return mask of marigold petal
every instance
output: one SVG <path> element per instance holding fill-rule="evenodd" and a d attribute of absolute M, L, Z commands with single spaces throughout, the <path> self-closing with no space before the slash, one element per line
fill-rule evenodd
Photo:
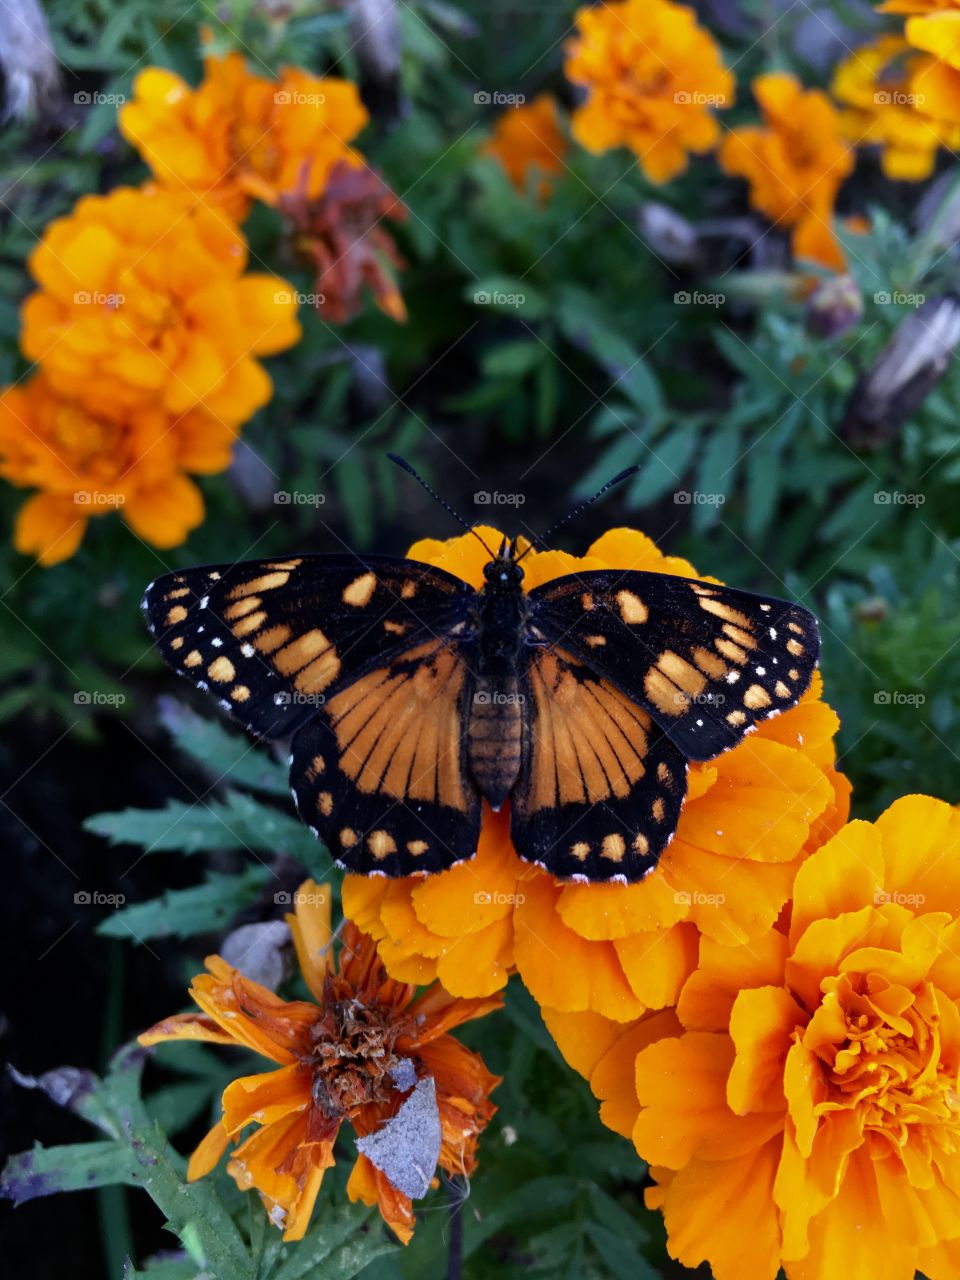
<path fill-rule="evenodd" d="M 727 1036 L 712 1033 L 688 1032 L 679 1037 L 659 1040 L 638 1054 L 635 1063 L 636 1093 L 642 1108 L 633 1130 L 633 1141 L 642 1159 L 679 1170 L 689 1162 L 701 1147 L 727 1134 L 736 1122 L 727 1106 L 725 1092 L 726 1080 L 734 1059 L 733 1045 Z"/>
<path fill-rule="evenodd" d="M 645 1016 L 636 1023 L 629 1026 L 606 1050 L 599 1058 L 589 1077 L 592 1092 L 601 1101 L 600 1117 L 603 1124 L 628 1139 L 632 1137 L 639 1114 L 639 1104 L 634 1079 L 636 1059 L 638 1054 L 652 1044 L 667 1037 L 675 1037 L 681 1030 L 673 1010 L 663 1010 Z"/>
<path fill-rule="evenodd" d="M 662 875 L 653 874 L 638 883 L 624 886 L 615 884 L 564 885 L 558 903 L 558 912 L 564 923 L 583 937 L 593 940 L 618 939 L 642 930 L 661 930 L 683 919 L 687 914 L 689 904 Z"/>
<path fill-rule="evenodd" d="M 212 1018 L 205 1014 L 188 1012 L 170 1016 L 160 1021 L 137 1037 L 141 1045 L 149 1046 L 168 1041 L 181 1040 L 200 1041 L 223 1044 L 236 1044 L 235 1038 Z"/>
<path fill-rule="evenodd" d="M 505 986 L 514 964 L 514 923 L 511 917 L 492 922 L 486 929 L 464 935 L 464 939 L 450 940 L 437 962 L 437 976 L 444 987 L 453 994 L 465 998 L 487 996 Z"/>
<path fill-rule="evenodd" d="M 795 879 L 790 934 L 792 943 L 797 941 L 811 922 L 824 918 L 835 918 L 845 912 L 853 912 L 874 901 L 884 886 L 884 862 L 880 835 L 871 823 L 855 820 L 847 825 L 801 866 Z"/>
<path fill-rule="evenodd" d="M 894 801 L 876 820 L 875 829 L 881 839 L 886 875 L 883 887 L 897 901 L 903 895 L 911 896 L 928 911 L 948 911 L 954 916 L 960 915 L 960 814 L 945 802 L 922 795 L 909 795 Z"/>
<path fill-rule="evenodd" d="M 692 924 L 682 922 L 671 927 L 639 933 L 614 940 L 614 946 L 621 965 L 633 992 L 646 1007 L 655 1009 L 676 1003 L 684 983 L 696 968 L 698 953 L 698 932 Z"/>
<path fill-rule="evenodd" d="M 590 1011 L 561 1012 L 550 1008 L 541 1008 L 541 1014 L 545 1024 L 566 1062 L 581 1075 L 589 1079 L 596 1064 L 613 1045 L 625 1035 L 628 1029 L 624 1024 Z M 628 1084 L 632 1092 L 632 1077 Z"/>
<path fill-rule="evenodd" d="M 771 929 L 790 893 L 799 860 L 791 862 L 755 862 L 746 857 L 739 860 L 697 848 L 677 836 L 661 858 L 660 869 L 678 893 L 690 900 L 689 917 L 705 935 L 730 946 L 750 943 Z"/>
<path fill-rule="evenodd" d="M 323 999 L 324 980 L 331 967 L 331 893 L 329 884 L 319 885 L 311 878 L 301 884 L 295 895 L 295 912 L 284 915 L 294 942 L 300 970 L 310 991 L 320 1003 Z"/>
<path fill-rule="evenodd" d="M 727 1082 L 727 1100 L 732 1111 L 739 1115 L 754 1111 L 766 1111 L 782 1108 L 784 1100 L 783 1078 L 785 1063 L 795 1029 L 804 1025 L 807 1016 L 790 994 L 780 986 L 767 986 L 743 991 L 735 999 L 730 1020 L 730 1034 L 736 1054 Z"/>
<path fill-rule="evenodd" d="M 726 1031 L 737 996 L 742 990 L 770 985 L 782 985 L 784 968 L 787 955 L 787 939 L 780 933 L 772 930 L 755 938 L 749 946 L 729 947 L 705 936 L 701 938 L 699 964 L 684 986 L 678 1002 L 677 1013 L 684 1027 L 689 1030 Z"/>
<path fill-rule="evenodd" d="M 566 1011 L 586 1008 L 621 1021 L 627 1021 L 643 1014 L 644 1006 L 631 989 L 612 942 L 589 942 L 572 931 L 560 920 L 555 907 L 561 891 L 547 876 L 539 875 L 524 883 L 524 898 L 514 913 L 516 963 L 525 984 L 540 1005 Z"/>
<path fill-rule="evenodd" d="M 123 519 L 137 535 L 154 546 L 161 548 L 173 547 L 183 542 L 191 530 L 202 523 L 204 515 L 203 497 L 197 485 L 185 475 L 173 474 L 157 484 L 139 489 L 122 508 Z"/>
<path fill-rule="evenodd" d="M 495 921 L 506 919 L 512 914 L 518 893 L 518 879 L 526 871 L 510 845 L 507 815 L 485 813 L 476 856 L 439 874 L 425 877 L 416 882 L 412 890 L 412 899 L 417 918 L 433 933 L 444 937 L 457 938 L 483 930 Z"/>
<path fill-rule="evenodd" d="M 210 1173 L 217 1165 L 232 1142 L 222 1122 L 218 1121 L 207 1133 L 190 1156 L 187 1168 L 187 1181 L 192 1182 Z"/>
<path fill-rule="evenodd" d="M 293 1113 L 306 1110 L 311 1102 L 312 1075 L 309 1068 L 296 1062 L 271 1072 L 237 1078 L 230 1083 L 224 1091 L 222 1099 L 223 1110 L 222 1125 L 233 1138 L 244 1128 L 252 1122 L 267 1126 Z"/>
<path fill-rule="evenodd" d="M 691 1269 L 708 1260 L 714 1280 L 775 1280 L 780 1266 L 780 1236 L 778 1216 L 772 1195 L 781 1142 L 777 1137 L 733 1159 L 713 1161 L 696 1160 L 673 1175 L 662 1194 L 662 1207 L 668 1236 L 667 1245 L 670 1255 Z M 816 1280 L 824 1280 L 835 1273 L 822 1272 Z"/>
<path fill-rule="evenodd" d="M 14 543 L 16 550 L 22 554 L 35 556 L 41 565 L 48 567 L 71 557 L 79 547 L 84 535 L 87 522 L 71 499 L 52 494 L 38 493 L 29 498 L 18 511 L 15 528 Z"/>

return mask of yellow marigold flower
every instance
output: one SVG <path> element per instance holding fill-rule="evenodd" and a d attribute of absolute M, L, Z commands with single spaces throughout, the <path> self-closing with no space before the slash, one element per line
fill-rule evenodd
<path fill-rule="evenodd" d="M 52 221 L 28 262 L 40 289 L 23 304 L 21 346 L 28 358 L 39 363 L 51 385 L 95 413 L 109 414 L 155 403 L 179 415 L 198 406 L 227 423 L 240 424 L 271 397 L 272 382 L 256 357 L 276 353 L 297 342 L 300 334 L 292 285 L 268 274 L 245 274 L 247 248 L 241 232 L 226 216 L 183 195 L 152 189 L 118 188 L 108 195 L 83 197 L 68 216 Z"/>
<path fill-rule="evenodd" d="M 916 48 L 930 53 L 953 68 L 960 69 L 960 0 L 888 0 L 878 8 L 880 12 L 909 15 L 905 27 L 905 33 L 908 43 Z"/>
<path fill-rule="evenodd" d="M 223 1091 L 223 1117 L 200 1143 L 187 1166 L 190 1181 L 208 1174 L 235 1142 L 227 1170 L 241 1189 L 256 1188 L 273 1223 L 283 1227 L 285 1241 L 303 1238 L 325 1173 L 334 1163 L 334 1145 L 343 1124 L 349 1124 L 359 1139 L 375 1133 L 395 1115 L 415 1081 L 434 1081 L 440 1124 L 439 1167 L 452 1175 L 469 1175 L 476 1167 L 476 1142 L 495 1110 L 488 1096 L 500 1080 L 489 1073 L 480 1058 L 447 1032 L 500 1006 L 500 999 L 458 1000 L 436 985 L 417 996 L 414 986 L 388 979 L 371 943 L 349 920 L 344 928 L 338 965 L 333 961 L 329 887 L 307 880 L 295 894 L 295 913 L 287 915 L 302 974 L 313 1000 L 285 1001 L 214 955 L 206 960 L 208 972 L 195 978 L 190 992 L 202 1012 L 173 1015 L 139 1036 L 144 1046 L 181 1038 L 246 1047 L 280 1065 L 277 1070 L 236 1079 Z M 362 1152 L 355 1162 L 347 1186 L 349 1200 L 378 1206 L 385 1221 L 406 1244 L 415 1229 L 412 1201 Z M 253 1123 L 258 1127 L 240 1142 L 240 1135 Z"/>
<path fill-rule="evenodd" d="M 793 229 L 794 255 L 840 270 L 845 262 L 830 225 L 837 191 L 854 166 L 853 152 L 841 138 L 838 111 L 820 90 L 805 90 L 794 76 L 775 72 L 753 80 L 753 91 L 764 118 L 764 124 L 737 128 L 725 137 L 717 154 L 721 165 L 729 174 L 745 178 L 750 184 L 750 204 L 778 225 Z"/>
<path fill-rule="evenodd" d="M 731 106 L 735 93 L 735 77 L 723 66 L 719 49 L 709 33 L 698 25 L 694 10 L 667 0 L 623 0 L 580 9 L 576 15 L 577 35 L 567 46 L 566 75 L 587 90 L 587 100 L 572 114 L 573 137 L 594 154 L 624 145 L 632 149 L 649 180 L 662 184 L 685 170 L 688 152 L 708 152 L 719 140 L 719 127 L 709 108 Z"/>
<path fill-rule="evenodd" d="M 896 180 L 919 181 L 931 176 L 939 146 L 960 146 L 960 73 L 932 58 L 912 52 L 906 40 L 891 34 L 859 48 L 836 69 L 832 91 L 843 107 L 840 118 L 841 133 L 853 144 L 880 144 L 882 168 L 887 177 Z"/>
<path fill-rule="evenodd" d="M 69 558 L 79 547 L 89 518 L 119 512 L 137 535 L 157 547 L 166 548 L 179 544 L 203 520 L 204 508 L 200 491 L 185 473 L 212 474 L 228 466 L 235 435 L 231 428 L 198 409 L 177 417 L 157 405 L 124 410 L 110 417 L 91 413 L 53 389 L 41 373 L 24 383 L 9 387 L 0 394 L 0 474 L 11 483 L 40 490 L 18 512 L 14 544 L 19 552 L 35 555 L 44 566 Z"/>
<path fill-rule="evenodd" d="M 441 874 L 400 880 L 346 876 L 343 890 L 345 912 L 378 940 L 378 952 L 393 977 L 413 983 L 438 979 L 457 996 L 481 996 L 500 989 L 515 968 L 540 1005 L 565 1011 L 590 1010 L 622 1023 L 673 1002 L 695 963 L 699 931 L 732 944 L 745 944 L 770 929 L 786 901 L 797 865 L 845 819 L 848 784 L 834 769 L 837 716 L 822 700 L 818 676 L 799 705 L 763 725 L 740 745 L 711 762 L 690 765 L 687 797 L 676 833 L 654 873 L 635 885 L 562 883 L 517 856 L 509 839 L 509 815 L 485 810 L 477 855 Z M 531 552 L 524 557 L 525 590 L 572 572 L 616 568 L 698 576 L 687 561 L 663 555 L 646 535 L 626 528 L 606 532 L 580 559 L 559 551 Z M 466 535 L 445 542 L 426 540 L 414 544 L 408 555 L 456 574 L 479 589 L 487 555 L 474 536 Z M 488 546 L 499 546 L 499 530 L 478 529 Z"/>
<path fill-rule="evenodd" d="M 564 159 L 568 150 L 568 143 L 561 128 L 556 101 L 551 94 L 541 94 L 530 103 L 512 107 L 503 112 L 495 124 L 492 137 L 480 151 L 497 159 L 516 188 L 522 192 L 526 191 L 531 174 L 535 177 L 538 198 L 544 202 L 552 192 L 552 180 L 564 170 Z"/>
<path fill-rule="evenodd" d="M 239 221 L 245 216 L 254 198 L 274 204 L 281 193 L 292 191 L 304 182 L 311 198 L 321 194 L 332 166 L 341 161 L 360 165 L 363 159 L 349 146 L 369 120 L 354 84 L 335 77 L 318 78 L 294 66 L 282 69 L 277 80 L 251 74 L 241 53 L 224 56 L 206 58 L 204 80 L 196 90 L 175 73 L 158 67 L 146 68 L 135 80 L 132 100 L 119 109 L 120 132 L 135 146 L 160 183 L 176 191 L 185 191 L 221 206 Z"/>
<path fill-rule="evenodd" d="M 647 1201 L 664 1212 L 671 1254 L 690 1267 L 708 1260 L 716 1280 L 773 1280 L 782 1265 L 789 1280 L 912 1280 L 918 1270 L 932 1280 L 952 1280 L 960 1268 L 960 970 L 960 815 L 951 805 L 915 794 L 896 801 L 875 823 L 852 821 L 807 860 L 797 873 L 789 921 L 743 948 L 725 948 L 704 937 L 697 968 L 684 987 L 677 1008 L 623 1028 L 593 1016 L 546 1015 L 567 1059 L 590 1079 L 608 1125 L 630 1136 L 656 1179 Z"/>

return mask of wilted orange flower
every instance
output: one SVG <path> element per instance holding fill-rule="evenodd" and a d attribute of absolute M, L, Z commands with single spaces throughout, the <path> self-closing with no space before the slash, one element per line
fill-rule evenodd
<path fill-rule="evenodd" d="M 931 1280 L 953 1280 L 960 1270 L 960 828 L 960 814 L 944 802 L 916 794 L 897 801 L 874 823 L 852 821 L 806 861 L 797 874 L 789 922 L 742 948 L 726 948 L 703 939 L 698 967 L 683 989 L 677 1009 L 623 1029 L 579 1016 L 547 1015 L 567 1059 L 591 1079 L 606 1123 L 631 1137 L 657 1182 L 647 1201 L 664 1212 L 671 1254 L 692 1268 L 707 1260 L 717 1280 L 774 1280 L 781 1265 L 790 1280 L 912 1280 L 918 1270 Z"/>
<path fill-rule="evenodd" d="M 223 1117 L 200 1143 L 187 1166 L 190 1181 L 206 1175 L 250 1124 L 259 1126 L 233 1149 L 227 1170 L 241 1189 L 257 1188 L 273 1223 L 283 1228 L 285 1240 L 301 1239 L 306 1231 L 325 1171 L 334 1164 L 334 1144 L 344 1122 L 361 1138 L 374 1134 L 396 1113 L 415 1080 L 434 1080 L 440 1127 L 439 1166 L 451 1175 L 469 1175 L 476 1167 L 476 1142 L 495 1110 L 488 1096 L 499 1080 L 488 1072 L 481 1059 L 447 1033 L 454 1027 L 498 1008 L 500 999 L 457 1000 L 436 985 L 417 996 L 413 986 L 388 978 L 369 938 L 348 921 L 344 927 L 338 966 L 333 961 L 329 887 L 307 880 L 295 894 L 295 912 L 287 916 L 303 978 L 314 1000 L 285 1001 L 214 955 L 206 960 L 208 972 L 195 978 L 190 992 L 202 1012 L 177 1014 L 160 1022 L 139 1037 L 144 1046 L 181 1038 L 244 1046 L 281 1065 L 277 1070 L 236 1079 L 223 1091 Z M 415 1228 L 412 1203 L 365 1154 L 358 1155 L 347 1185 L 349 1200 L 378 1206 L 383 1218 L 405 1244 Z"/>
<path fill-rule="evenodd" d="M 897 180 L 919 181 L 931 176 L 939 146 L 960 147 L 960 73 L 928 56 L 913 53 L 904 39 L 890 34 L 859 48 L 837 68 L 831 90 L 843 107 L 840 117 L 841 133 L 853 144 L 880 144 L 882 168 L 887 177 Z"/>
<path fill-rule="evenodd" d="M 343 889 L 345 912 L 378 940 L 378 952 L 394 978 L 414 982 L 439 981 L 457 996 L 480 996 L 500 989 L 514 968 L 540 1005 L 565 1011 L 590 1010 L 622 1023 L 673 1002 L 696 961 L 698 931 L 731 944 L 746 944 L 771 928 L 787 898 L 798 863 L 845 819 L 848 784 L 834 769 L 837 716 L 821 699 L 818 677 L 798 706 L 767 722 L 738 746 L 711 762 L 690 765 L 687 796 L 676 834 L 653 873 L 634 885 L 563 883 L 517 856 L 509 839 L 509 814 L 484 811 L 477 857 L 434 876 L 396 880 L 346 876 Z M 528 553 L 524 560 L 526 590 L 567 573 L 615 568 L 698 576 L 687 561 L 663 555 L 648 537 L 634 530 L 618 529 L 604 534 L 580 559 L 558 551 Z M 408 555 L 456 574 L 479 588 L 487 555 L 474 536 L 466 535 L 445 542 L 426 540 L 414 544 Z M 500 531 L 478 528 L 489 546 L 499 545 Z"/>
<path fill-rule="evenodd" d="M 736 78 L 723 67 L 719 49 L 708 32 L 698 25 L 693 9 L 664 0 L 623 0 L 580 9 L 576 15 L 577 35 L 567 46 L 566 75 L 587 90 L 587 101 L 574 112 L 571 123 L 574 138 L 595 154 L 623 145 L 634 151 L 648 179 L 662 184 L 685 170 L 688 152 L 705 152 L 716 146 L 720 129 L 710 109 L 733 105 Z"/>
<path fill-rule="evenodd" d="M 28 358 L 41 364 L 50 384 L 93 412 L 111 416 L 130 408 L 159 404 L 175 415 L 199 407 L 230 424 L 242 423 L 271 397 L 272 382 L 256 357 L 276 353 L 295 343 L 300 336 L 295 295 L 286 281 L 266 274 L 244 274 L 248 252 L 241 232 L 225 215 L 193 201 L 189 196 L 152 189 L 118 188 L 108 195 L 83 197 L 70 214 L 51 223 L 29 259 L 29 269 L 41 288 L 24 302 L 21 346 Z"/>
<path fill-rule="evenodd" d="M 295 247 L 314 266 L 316 274 L 316 308 L 323 317 L 335 323 L 344 323 L 361 311 L 363 286 L 368 286 L 382 311 L 400 323 L 406 319 L 406 308 L 391 271 L 405 265 L 383 223 L 387 218 L 400 223 L 407 218 L 407 209 L 373 170 L 338 163 L 332 171 L 322 195 L 312 200 L 304 187 L 280 198 L 279 208 L 293 222 Z"/>
<path fill-rule="evenodd" d="M 121 411 L 113 417 L 93 414 L 56 392 L 41 373 L 24 383 L 7 388 L 0 396 L 0 475 L 14 484 L 41 490 L 25 503 L 18 514 L 14 542 L 19 552 L 35 555 L 44 566 L 69 558 L 79 547 L 89 518 L 119 512 L 136 534 L 156 547 L 167 548 L 178 544 L 203 520 L 204 508 L 201 492 L 185 473 L 212 474 L 228 466 L 236 433 L 229 427 L 199 409 L 190 410 L 178 417 L 155 405 Z"/>
<path fill-rule="evenodd" d="M 718 154 L 720 164 L 728 173 L 745 178 L 750 184 L 750 203 L 773 222 L 792 229 L 794 255 L 840 270 L 845 263 L 831 226 L 835 199 L 842 182 L 853 170 L 855 156 L 841 137 L 838 112 L 823 91 L 805 90 L 794 76 L 780 72 L 759 76 L 753 82 L 753 92 L 764 118 L 764 124 L 733 129 L 722 141 Z"/>
<path fill-rule="evenodd" d="M 251 74 L 240 52 L 205 59 L 205 78 L 196 90 L 171 71 L 154 66 L 141 72 L 134 82 L 134 98 L 119 109 L 120 132 L 136 147 L 160 183 L 174 191 L 186 191 L 220 206 L 241 221 L 255 198 L 274 205 L 279 195 L 305 182 L 311 198 L 320 194 L 334 165 L 341 161 L 358 164 L 363 160 L 349 145 L 369 120 L 354 84 L 336 77 L 316 77 L 294 66 L 282 69 L 277 80 Z"/>
<path fill-rule="evenodd" d="M 532 174 L 536 179 L 536 192 L 541 201 L 547 200 L 552 190 L 552 180 L 563 171 L 568 144 L 560 125 L 556 101 L 551 94 L 541 94 L 530 103 L 508 108 L 498 118 L 491 138 L 480 151 L 497 159 L 516 188 L 524 193 Z"/>

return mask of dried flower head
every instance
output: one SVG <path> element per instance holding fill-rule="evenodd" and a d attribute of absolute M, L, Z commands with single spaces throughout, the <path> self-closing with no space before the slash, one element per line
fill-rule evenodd
<path fill-rule="evenodd" d="M 374 170 L 367 167 L 356 168 L 341 162 L 333 168 L 322 194 L 312 199 L 306 182 L 280 199 L 279 207 L 293 225 L 295 247 L 315 268 L 316 307 L 322 316 L 333 323 L 345 323 L 361 310 L 363 286 L 370 289 L 380 309 L 399 323 L 406 319 L 406 310 L 392 271 L 405 265 L 383 223 L 387 220 L 403 222 L 408 212 Z"/>
<path fill-rule="evenodd" d="M 417 996 L 414 986 L 389 979 L 376 953 L 375 944 L 349 921 L 344 927 L 338 966 L 333 963 L 329 888 L 307 880 L 296 893 L 294 913 L 287 916 L 303 977 L 313 1000 L 285 1001 L 213 955 L 190 989 L 202 1012 L 176 1015 L 155 1025 L 139 1038 L 145 1046 L 179 1038 L 245 1046 L 281 1065 L 275 1071 L 236 1079 L 223 1093 L 223 1116 L 193 1154 L 187 1173 L 192 1180 L 210 1172 L 228 1148 L 233 1147 L 227 1170 L 242 1189 L 255 1188 L 287 1241 L 305 1234 L 326 1169 L 334 1165 L 334 1143 L 346 1123 L 362 1141 L 381 1134 L 421 1082 L 430 1081 L 437 1106 L 439 1167 L 452 1175 L 470 1175 L 476 1167 L 476 1142 L 495 1110 L 488 1096 L 498 1082 L 477 1056 L 448 1034 L 450 1029 L 499 1007 L 499 997 L 458 1001 L 437 985 Z M 378 1206 L 384 1219 L 405 1244 L 412 1236 L 415 1220 L 410 1196 L 396 1184 L 407 1180 L 391 1167 L 391 1177 L 374 1160 L 375 1146 L 363 1141 L 347 1185 L 350 1199 Z M 415 1170 L 425 1191 L 433 1171 Z M 250 1125 L 257 1126 L 247 1138 L 240 1137 Z"/>

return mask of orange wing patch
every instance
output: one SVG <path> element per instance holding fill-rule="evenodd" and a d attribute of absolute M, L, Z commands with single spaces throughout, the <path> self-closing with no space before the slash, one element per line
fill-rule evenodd
<path fill-rule="evenodd" d="M 371 671 L 331 699 L 325 707 L 340 749 L 339 768 L 354 781 L 359 792 L 384 794 L 399 800 L 437 803 L 466 813 L 469 802 L 464 786 L 462 760 L 462 699 L 466 676 L 464 664 L 452 649 L 436 641 L 412 649 L 399 664 Z"/>
<path fill-rule="evenodd" d="M 605 680 L 575 674 L 570 656 L 554 650 L 544 650 L 532 663 L 527 677 L 534 703 L 530 732 L 530 757 L 526 804 L 530 812 L 563 804 L 595 804 L 612 797 L 625 797 L 644 774 L 651 718 Z"/>

